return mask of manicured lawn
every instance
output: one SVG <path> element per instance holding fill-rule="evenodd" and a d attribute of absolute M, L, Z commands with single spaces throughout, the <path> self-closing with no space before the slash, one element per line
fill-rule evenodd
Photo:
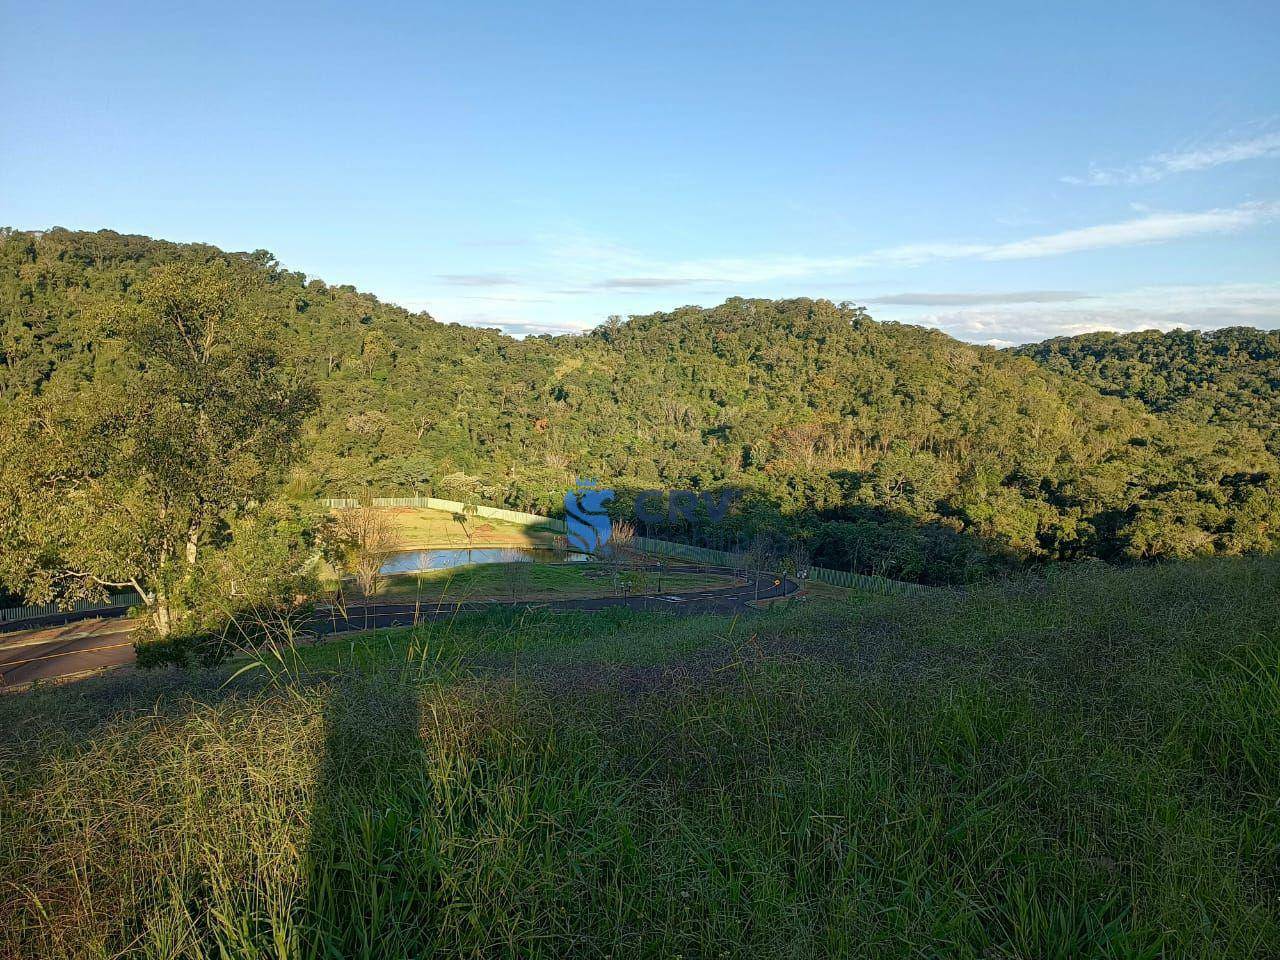
<path fill-rule="evenodd" d="M 470 544 L 463 525 L 459 524 L 450 513 L 424 509 L 422 508 L 387 508 L 399 529 L 404 550 L 433 547 L 502 546 L 550 547 L 558 533 L 542 525 L 527 526 L 476 516 L 467 516 L 465 526 L 472 536 Z"/>

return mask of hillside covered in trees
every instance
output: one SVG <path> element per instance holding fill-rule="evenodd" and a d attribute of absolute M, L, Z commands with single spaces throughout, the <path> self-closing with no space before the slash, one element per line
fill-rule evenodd
<path fill-rule="evenodd" d="M 1244 326 L 1211 331 L 1177 330 L 1165 333 L 1153 330 L 1126 334 L 1100 333 L 1050 340 L 1018 349 L 1053 370 L 1076 376 L 1108 395 L 1135 398 L 1153 412 L 1173 414 L 1192 421 L 1247 425 L 1263 435 L 1271 452 L 1280 456 L 1280 331 L 1263 331 Z"/>
<path fill-rule="evenodd" d="M 417 491 L 544 511 L 557 509 L 563 492 L 577 476 L 595 477 L 623 494 L 655 486 L 742 490 L 745 496 L 721 525 L 666 533 L 729 543 L 761 535 L 797 537 L 826 565 L 928 582 L 955 582 L 1026 564 L 1094 557 L 1110 561 L 1265 551 L 1280 537 L 1280 471 L 1273 428 L 1275 335 L 1233 331 L 1232 349 L 1258 359 L 1253 374 L 1209 345 L 1147 366 L 1177 368 L 1157 391 L 1154 377 L 1128 361 L 1105 359 L 1088 368 L 1059 340 L 1024 355 L 964 344 L 933 330 L 872 320 L 860 307 L 807 300 L 729 300 L 719 306 L 611 320 L 587 335 L 514 339 L 497 332 L 447 324 L 283 268 L 265 250 L 244 255 L 111 232 L 6 232 L 0 238 L 0 413 L 12 443 L 41 443 L 40 416 L 90 417 L 92 393 L 111 386 L 122 399 L 148 368 L 145 346 L 122 344 L 119 322 L 146 295 L 163 306 L 164 291 L 145 284 L 161 265 L 179 264 L 183 277 L 230 269 L 255 322 L 254 350 L 269 351 L 272 390 L 297 389 L 299 428 L 286 457 L 257 456 L 252 467 L 289 498 Z M 246 367 L 244 388 L 265 373 Z"/>

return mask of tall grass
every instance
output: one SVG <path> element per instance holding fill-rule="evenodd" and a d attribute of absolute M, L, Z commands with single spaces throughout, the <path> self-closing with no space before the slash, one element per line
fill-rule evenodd
<path fill-rule="evenodd" d="M 270 683 L 215 674 L 103 681 L 0 700 L 0 951 L 10 956 L 298 957 L 537 956 L 1261 957 L 1280 953 L 1280 561 L 1257 560 L 1117 572 L 1082 569 L 1055 578 L 928 598 L 800 605 L 737 622 L 613 613 L 601 618 L 491 614 L 307 651 L 310 668 Z"/>

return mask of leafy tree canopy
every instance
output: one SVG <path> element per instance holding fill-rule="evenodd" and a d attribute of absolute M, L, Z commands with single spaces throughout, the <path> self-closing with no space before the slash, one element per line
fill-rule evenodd
<path fill-rule="evenodd" d="M 1084 557 L 1144 559 L 1271 549 L 1280 530 L 1280 467 L 1275 456 L 1275 342 L 1256 331 L 1236 331 L 1226 357 L 1217 334 L 1182 354 L 1172 347 L 1121 376 L 1109 351 L 1086 375 L 1082 351 L 1055 341 L 1019 352 L 972 346 L 919 327 L 875 321 L 858 307 L 818 300 L 745 300 L 610 321 L 588 335 L 515 340 L 496 331 L 451 325 L 285 269 L 263 250 L 243 255 L 115 233 L 6 232 L 0 240 L 0 410 L 8 425 L 5 511 L 50 518 L 26 527 L 3 521 L 21 548 L 0 579 L 30 593 L 49 589 L 52 554 L 77 558 L 64 564 L 102 581 L 129 576 L 215 536 L 232 513 L 271 489 L 295 496 L 430 493 L 552 512 L 576 476 L 596 477 L 617 490 L 619 512 L 645 487 L 737 488 L 746 494 L 723 522 L 662 531 L 721 544 L 779 533 L 808 543 L 814 562 L 933 582 L 965 580 L 999 568 Z M 217 334 L 207 348 L 185 321 Z"/>

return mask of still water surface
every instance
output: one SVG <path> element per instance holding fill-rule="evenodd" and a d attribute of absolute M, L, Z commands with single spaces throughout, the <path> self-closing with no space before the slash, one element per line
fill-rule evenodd
<path fill-rule="evenodd" d="M 553 562 L 562 561 L 577 562 L 590 560 L 591 556 L 580 553 L 569 553 L 543 548 L 519 547 L 481 547 L 477 548 L 448 548 L 408 551 L 395 554 L 382 567 L 380 572 L 387 574 L 434 571 L 475 564 L 522 562 Z"/>

